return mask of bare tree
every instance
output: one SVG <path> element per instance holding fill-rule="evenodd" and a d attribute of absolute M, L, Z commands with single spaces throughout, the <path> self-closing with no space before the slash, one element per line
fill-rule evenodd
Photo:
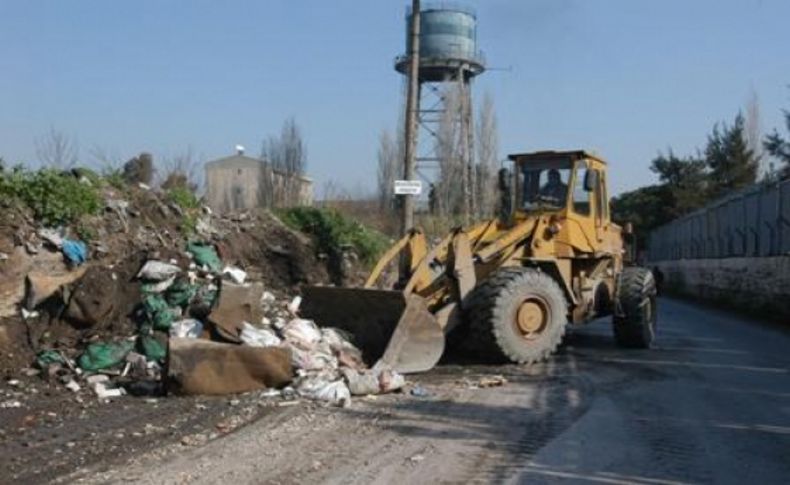
<path fill-rule="evenodd" d="M 435 185 L 435 193 L 437 209 L 440 214 L 447 215 L 459 214 L 463 211 L 465 190 L 464 180 L 466 180 L 463 153 L 464 149 L 459 116 L 461 99 L 457 87 L 453 84 L 443 92 L 445 109 L 438 127 L 436 153 L 439 160 L 439 177 Z"/>
<path fill-rule="evenodd" d="M 479 214 L 478 212 L 477 217 L 490 217 L 494 213 L 498 200 L 496 187 L 498 156 L 498 129 L 493 99 L 490 93 L 485 93 L 476 124 L 477 152 L 477 184 L 476 188 Z"/>
<path fill-rule="evenodd" d="M 177 187 L 183 187 L 195 192 L 199 189 L 202 179 L 202 169 L 203 164 L 194 154 L 192 147 L 190 145 L 186 150 L 162 161 L 162 171 L 158 173 L 160 186 L 165 189 Z"/>
<path fill-rule="evenodd" d="M 107 174 L 121 171 L 124 163 L 123 158 L 114 152 L 110 152 L 107 148 L 98 145 L 94 145 L 88 152 L 93 161 L 93 165 L 99 168 L 101 172 Z"/>
<path fill-rule="evenodd" d="M 399 167 L 400 155 L 400 151 L 392 135 L 388 130 L 382 130 L 379 136 L 379 145 L 377 153 L 377 163 L 378 167 L 377 176 L 377 193 L 380 210 L 383 212 L 392 211 L 395 198 L 393 194 L 394 181 L 396 180 Z"/>
<path fill-rule="evenodd" d="M 265 139 L 262 145 L 262 157 L 270 169 L 264 172 L 275 172 L 265 174 L 262 186 L 264 192 L 261 197 L 265 206 L 290 206 L 297 205 L 300 201 L 302 183 L 299 177 L 305 173 L 307 165 L 307 152 L 305 143 L 300 129 L 294 118 L 289 118 L 284 122 L 279 136 L 270 136 Z"/>
<path fill-rule="evenodd" d="M 39 161 L 43 166 L 64 170 L 68 170 L 72 168 L 77 164 L 79 156 L 79 147 L 77 141 L 52 127 L 50 127 L 49 131 L 44 135 L 35 140 L 36 154 Z"/>

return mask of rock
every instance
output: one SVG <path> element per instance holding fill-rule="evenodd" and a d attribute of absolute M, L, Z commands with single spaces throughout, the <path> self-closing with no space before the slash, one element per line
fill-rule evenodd
<path fill-rule="evenodd" d="M 112 272 L 106 268 L 100 267 L 90 267 L 81 279 L 74 284 L 71 296 L 64 315 L 71 323 L 83 328 L 88 328 L 109 323 L 116 313 L 126 313 L 126 309 L 120 307 L 124 302 L 133 299 L 134 295 L 130 295 L 126 292 L 122 292 L 119 280 L 112 277 Z"/>
<path fill-rule="evenodd" d="M 66 274 L 69 272 L 60 255 L 52 252 L 44 252 L 35 256 L 28 255 L 23 247 L 18 245 L 10 255 L 8 260 L 0 266 L 0 318 L 15 316 L 18 312 L 18 304 L 25 299 L 26 289 L 25 282 L 28 274 L 43 274 L 53 276 Z"/>
<path fill-rule="evenodd" d="M 56 272 L 52 273 L 29 273 L 26 278 L 26 293 L 24 305 L 27 309 L 33 309 L 52 296 L 65 285 L 70 284 L 79 279 L 85 274 L 86 267 L 79 267 L 73 270 L 60 273 Z"/>

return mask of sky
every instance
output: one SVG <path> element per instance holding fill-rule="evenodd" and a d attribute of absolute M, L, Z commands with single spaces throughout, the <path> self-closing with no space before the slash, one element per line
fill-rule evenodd
<path fill-rule="evenodd" d="M 304 132 L 308 151 L 308 174 L 315 179 L 317 196 L 329 181 L 357 192 L 374 190 L 378 136 L 383 129 L 395 129 L 402 101 L 402 77 L 393 70 L 393 57 L 404 52 L 406 0 L 270 0 L 266 1 L 140 0 L 129 2 L 98 0 L 0 0 L 0 158 L 36 165 L 35 142 L 53 128 L 78 141 L 82 161 L 89 164 L 96 148 L 124 161 L 142 151 L 152 152 L 156 159 L 172 158 L 189 150 L 200 160 L 208 161 L 232 154 L 237 143 L 256 156 L 265 136 L 278 133 L 284 120 L 293 116 Z M 478 41 L 492 69 L 477 78 L 472 91 L 477 102 L 488 92 L 494 98 L 500 137 L 500 156 L 534 149 L 592 149 L 609 161 L 613 194 L 654 182 L 648 165 L 660 150 L 689 154 L 702 147 L 715 122 L 730 121 L 756 93 L 764 131 L 783 126 L 781 109 L 790 109 L 790 56 L 787 26 L 790 4 L 787 0 L 482 0 L 464 2 L 478 10 Z"/>

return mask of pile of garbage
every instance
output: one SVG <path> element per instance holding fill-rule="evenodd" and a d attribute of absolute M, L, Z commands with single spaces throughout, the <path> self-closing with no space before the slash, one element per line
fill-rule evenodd
<path fill-rule="evenodd" d="M 44 349 L 37 354 L 34 365 L 49 378 L 59 380 L 67 389 L 77 392 L 86 384 L 101 400 L 125 395 L 202 394 L 231 394 L 266 388 L 278 390 L 270 395 L 296 396 L 346 406 L 353 396 L 395 391 L 405 384 L 403 376 L 381 364 L 369 369 L 363 361 L 361 352 L 351 343 L 354 337 L 334 328 L 320 328 L 312 321 L 298 317 L 301 297 L 280 300 L 261 283 L 247 281 L 247 272 L 237 266 L 224 266 L 213 243 L 194 241 L 187 244 L 182 261 L 147 259 L 133 277 L 139 288 L 140 300 L 131 317 L 136 324 L 134 335 L 93 341 L 74 359 L 62 350 Z"/>

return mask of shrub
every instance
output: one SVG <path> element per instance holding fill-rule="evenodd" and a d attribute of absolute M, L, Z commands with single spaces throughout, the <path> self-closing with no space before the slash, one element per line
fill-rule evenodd
<path fill-rule="evenodd" d="M 16 166 L 12 171 L 6 171 L 0 172 L 0 196 L 4 199 L 17 199 L 33 210 L 35 217 L 46 225 L 55 225 L 75 222 L 82 216 L 88 214 L 95 214 L 102 206 L 100 197 L 96 187 L 92 184 L 81 182 L 71 174 L 47 168 L 36 171 L 29 171 Z"/>
<path fill-rule="evenodd" d="M 354 220 L 345 217 L 339 212 L 335 210 L 304 207 L 297 207 L 279 211 L 280 216 L 287 225 L 302 232 L 312 235 L 317 240 L 318 250 L 330 254 L 339 254 L 346 245 L 352 247 L 359 257 L 368 264 L 373 263 L 390 244 L 389 240 L 384 234 L 369 228 Z"/>

